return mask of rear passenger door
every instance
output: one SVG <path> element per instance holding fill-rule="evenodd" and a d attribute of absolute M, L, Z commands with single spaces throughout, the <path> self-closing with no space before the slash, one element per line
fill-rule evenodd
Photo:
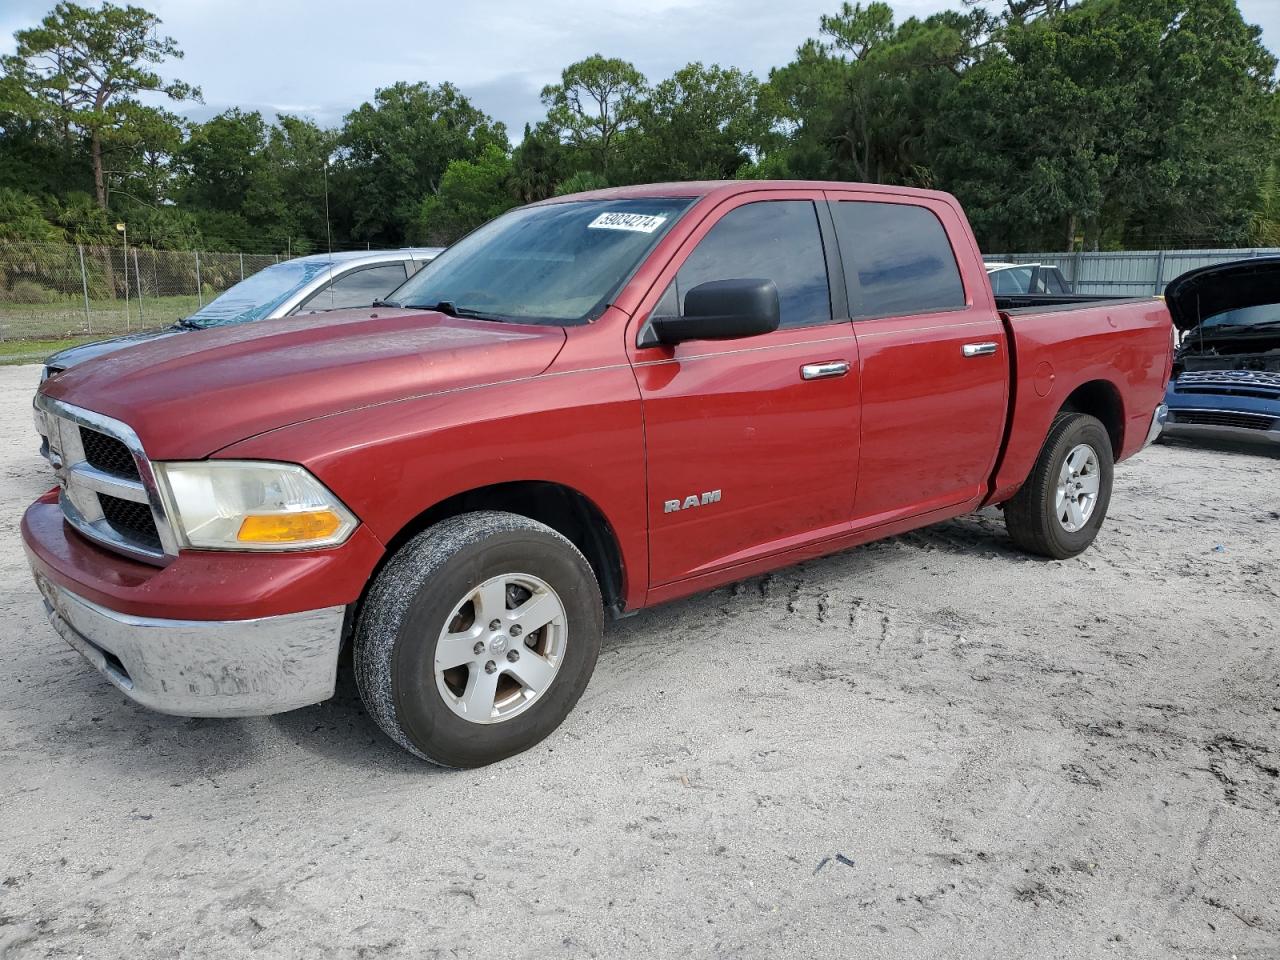
<path fill-rule="evenodd" d="M 735 197 L 711 213 L 671 260 L 641 307 L 628 339 L 642 401 L 648 471 L 651 583 L 659 585 L 715 572 L 847 531 L 857 472 L 857 355 L 842 288 L 828 283 L 827 250 L 834 260 L 834 237 L 821 191 L 772 191 Z M 689 289 L 707 281 L 750 278 L 772 279 L 779 290 L 781 325 L 775 332 L 729 341 L 691 341 L 672 346 L 636 347 L 637 335 L 650 315 L 679 315 Z"/>
<path fill-rule="evenodd" d="M 860 361 L 861 401 L 861 463 L 854 509 L 854 526 L 867 527 L 963 503 L 983 494 L 1000 445 L 1006 412 L 1009 359 L 1002 324 L 986 293 L 965 289 L 962 276 L 983 277 L 983 265 L 957 210 L 940 199 L 842 191 L 828 193 L 843 266 Z M 954 249 L 949 237 L 965 238 L 962 249 Z"/>

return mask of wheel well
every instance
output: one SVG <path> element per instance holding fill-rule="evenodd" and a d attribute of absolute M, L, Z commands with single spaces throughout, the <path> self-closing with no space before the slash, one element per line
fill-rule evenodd
<path fill-rule="evenodd" d="M 605 608 L 621 612 L 623 600 L 623 576 L 620 550 L 610 524 L 596 505 L 581 493 L 566 486 L 544 481 L 520 481 L 489 486 L 458 494 L 432 506 L 405 525 L 387 545 L 386 559 L 390 557 L 409 539 L 438 522 L 459 514 L 481 510 L 496 510 L 518 514 L 547 525 L 569 539 L 583 554 L 591 565 L 599 584 Z"/>
<path fill-rule="evenodd" d="M 1113 384 L 1103 379 L 1084 383 L 1071 393 L 1061 407 L 1059 412 L 1073 412 L 1086 414 L 1095 417 L 1104 425 L 1111 440 L 1114 456 L 1118 458 L 1123 448 L 1124 432 L 1124 422 L 1123 405 L 1119 392 Z"/>

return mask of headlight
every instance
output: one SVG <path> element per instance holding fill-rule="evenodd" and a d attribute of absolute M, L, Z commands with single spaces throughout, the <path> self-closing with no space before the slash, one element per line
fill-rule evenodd
<path fill-rule="evenodd" d="M 173 524 L 182 545 L 198 549 L 233 550 L 274 550 L 327 547 L 343 543 L 358 524 L 351 512 L 303 467 L 293 464 L 252 461 L 215 461 L 155 463 L 154 467 L 170 509 Z"/>

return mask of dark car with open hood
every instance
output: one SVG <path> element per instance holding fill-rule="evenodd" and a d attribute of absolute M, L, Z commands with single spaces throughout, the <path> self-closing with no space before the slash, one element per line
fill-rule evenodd
<path fill-rule="evenodd" d="M 1280 443 L 1280 256 L 1254 258 L 1198 268 L 1176 278 L 1166 289 L 1166 301 L 1180 337 L 1166 399 L 1163 435 Z"/>

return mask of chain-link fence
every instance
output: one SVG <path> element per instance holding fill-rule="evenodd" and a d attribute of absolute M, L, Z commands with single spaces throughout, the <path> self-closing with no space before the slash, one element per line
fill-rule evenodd
<path fill-rule="evenodd" d="M 283 259 L 276 255 L 186 251 L 168 251 L 131 247 L 0 242 L 0 341 L 69 339 L 85 336 L 99 337 L 166 326 L 191 313 L 243 278 Z"/>

